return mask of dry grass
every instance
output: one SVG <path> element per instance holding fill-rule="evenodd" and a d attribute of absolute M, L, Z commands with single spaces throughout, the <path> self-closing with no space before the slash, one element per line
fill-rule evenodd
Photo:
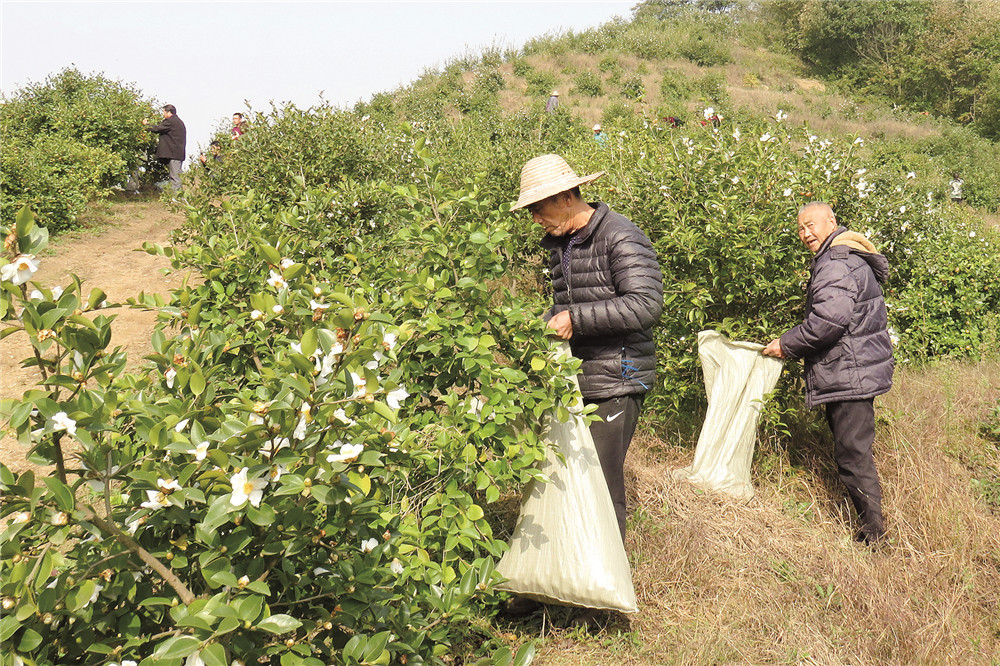
<path fill-rule="evenodd" d="M 1000 515 L 972 497 L 969 471 L 955 459 L 956 450 L 983 445 L 975 433 L 988 405 L 1000 395 L 1000 362 L 971 365 L 943 364 L 933 369 L 898 371 L 896 388 L 879 403 L 878 459 L 892 544 L 874 554 L 854 543 L 849 505 L 822 444 L 794 444 L 786 451 L 766 450 L 754 472 L 758 495 L 745 503 L 699 492 L 685 482 L 671 479 L 670 471 L 689 462 L 690 452 L 647 437 L 636 438 L 627 468 L 631 506 L 636 508 L 627 543 L 641 612 L 628 623 L 618 620 L 594 636 L 546 626 L 538 663 L 548 665 L 581 664 L 992 664 L 1000 653 Z"/>

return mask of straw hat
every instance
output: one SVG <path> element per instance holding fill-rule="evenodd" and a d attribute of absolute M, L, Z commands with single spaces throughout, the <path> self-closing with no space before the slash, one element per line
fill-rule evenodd
<path fill-rule="evenodd" d="M 557 194 L 591 182 L 606 173 L 602 171 L 581 177 L 574 172 L 561 156 L 549 154 L 530 159 L 523 167 L 521 173 L 519 198 L 511 210 L 517 210 Z"/>
<path fill-rule="evenodd" d="M 553 91 L 549 94 L 552 96 L 559 96 L 559 92 L 556 90 L 551 90 Z"/>
<path fill-rule="evenodd" d="M 595 124 L 592 128 L 593 131 L 601 131 L 602 129 L 601 125 L 599 124 Z"/>

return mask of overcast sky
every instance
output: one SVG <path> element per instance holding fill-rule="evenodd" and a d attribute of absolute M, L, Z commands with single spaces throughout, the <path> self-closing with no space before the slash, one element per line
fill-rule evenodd
<path fill-rule="evenodd" d="M 426 69 L 440 67 L 453 58 L 491 46 L 518 47 L 532 37 L 570 29 L 577 31 L 602 24 L 616 16 L 628 17 L 636 0 L 616 1 L 478 2 L 468 1 L 408 2 L 372 0 L 365 2 L 53 2 L 0 0 L 0 89 L 5 95 L 73 64 L 84 73 L 103 72 L 106 76 L 135 84 L 159 104 L 173 103 L 188 129 L 188 154 L 207 142 L 216 126 L 249 104 L 255 110 L 268 110 L 268 101 L 290 101 L 303 108 L 318 103 L 320 90 L 327 101 L 342 107 L 413 81 Z"/>

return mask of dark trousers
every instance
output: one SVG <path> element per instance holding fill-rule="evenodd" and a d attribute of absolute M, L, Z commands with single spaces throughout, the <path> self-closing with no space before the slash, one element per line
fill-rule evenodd
<path fill-rule="evenodd" d="M 875 541 L 882 537 L 885 531 L 881 506 L 882 494 L 873 456 L 873 446 L 875 431 L 875 418 L 872 398 L 864 400 L 826 403 L 826 418 L 834 437 L 834 456 L 840 477 L 848 492 L 861 521 L 861 536 L 867 541 Z"/>
<path fill-rule="evenodd" d="M 610 493 L 623 542 L 625 538 L 626 516 L 626 503 L 624 477 L 624 460 L 636 427 L 645 394 L 635 394 L 605 399 L 586 399 L 584 403 L 598 405 L 595 413 L 603 419 L 590 423 L 590 429 L 605 479 Z"/>

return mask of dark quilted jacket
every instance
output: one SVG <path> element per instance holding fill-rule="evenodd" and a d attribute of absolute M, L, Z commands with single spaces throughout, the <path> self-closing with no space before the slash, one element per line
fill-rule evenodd
<path fill-rule="evenodd" d="M 596 203 L 595 211 L 587 225 L 574 234 L 576 239 L 568 251 L 568 272 L 564 274 L 563 254 L 571 238 L 546 235 L 541 244 L 551 251 L 549 264 L 554 292 L 554 304 L 548 316 L 569 309 L 573 329 L 570 343 L 574 356 L 582 360 L 581 391 L 585 398 L 598 399 L 645 392 L 654 385 L 656 363 L 652 329 L 662 313 L 662 275 L 651 243 L 642 231 L 624 216 L 613 212 L 603 203 Z"/>
<path fill-rule="evenodd" d="M 787 359 L 805 359 L 807 406 L 812 407 L 823 403 L 871 398 L 887 392 L 891 388 L 894 365 L 891 342 L 887 329 L 887 315 L 881 285 L 888 278 L 888 263 L 884 255 L 864 251 L 834 241 L 847 230 L 840 226 L 824 243 L 813 259 L 808 287 L 804 321 L 781 336 L 780 343 Z"/>
<path fill-rule="evenodd" d="M 186 127 L 179 117 L 172 115 L 159 124 L 148 128 L 149 131 L 160 134 L 156 154 L 157 158 L 183 161 L 186 156 Z"/>

